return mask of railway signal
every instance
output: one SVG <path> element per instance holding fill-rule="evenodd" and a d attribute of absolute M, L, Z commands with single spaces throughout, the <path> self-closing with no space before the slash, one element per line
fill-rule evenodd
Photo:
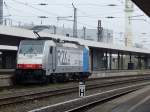
<path fill-rule="evenodd" d="M 85 82 L 81 81 L 83 82 L 79 82 L 79 97 L 84 97 L 85 95 Z"/>

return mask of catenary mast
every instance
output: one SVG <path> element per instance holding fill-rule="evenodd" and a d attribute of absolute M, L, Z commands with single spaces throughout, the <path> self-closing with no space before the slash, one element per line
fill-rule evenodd
<path fill-rule="evenodd" d="M 3 0 L 0 0 L 0 25 L 4 24 L 3 23 Z"/>
<path fill-rule="evenodd" d="M 132 19 L 131 21 L 132 17 L 131 19 L 133 12 L 133 4 L 131 0 L 125 0 L 125 46 L 132 46 Z"/>

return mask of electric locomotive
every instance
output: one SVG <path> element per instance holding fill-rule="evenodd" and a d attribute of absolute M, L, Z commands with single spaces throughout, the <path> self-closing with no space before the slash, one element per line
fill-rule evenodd
<path fill-rule="evenodd" d="M 19 49 L 17 55 L 17 66 L 15 74 L 15 79 L 17 83 L 32 82 L 60 82 L 70 80 L 75 80 L 79 79 L 86 78 L 91 74 L 91 72 L 89 64 L 89 48 L 79 44 L 65 41 L 59 42 L 52 40 L 42 40 L 44 39 L 38 40 L 23 40 L 20 42 Z"/>

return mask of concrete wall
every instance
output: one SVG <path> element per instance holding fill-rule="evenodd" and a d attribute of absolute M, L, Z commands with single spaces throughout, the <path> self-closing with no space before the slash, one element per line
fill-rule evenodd
<path fill-rule="evenodd" d="M 90 78 L 105 77 L 118 76 L 131 75 L 139 75 L 146 74 L 150 74 L 150 70 L 146 70 L 144 69 L 142 70 L 114 70 L 108 71 L 110 70 L 104 71 L 93 71 L 92 76 L 91 74 Z"/>

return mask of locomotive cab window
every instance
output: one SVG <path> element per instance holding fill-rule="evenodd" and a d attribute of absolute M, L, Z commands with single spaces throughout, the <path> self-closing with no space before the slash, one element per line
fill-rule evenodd
<path fill-rule="evenodd" d="M 43 53 L 44 43 L 45 42 L 31 41 L 22 41 L 20 46 L 19 53 L 20 54 L 42 54 Z"/>

